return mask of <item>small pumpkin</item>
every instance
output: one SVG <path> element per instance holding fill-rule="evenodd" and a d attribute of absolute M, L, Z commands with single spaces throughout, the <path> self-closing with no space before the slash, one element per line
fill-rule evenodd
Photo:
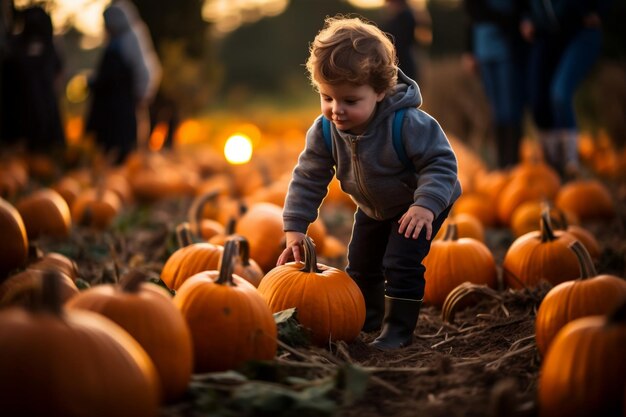
<path fill-rule="evenodd" d="M 153 417 L 158 414 L 159 398 L 159 380 L 151 360 L 138 343 L 123 329 L 105 317 L 92 312 L 64 309 L 58 296 L 56 273 L 52 272 L 42 280 L 43 288 L 36 304 L 27 308 L 21 307 L 11 307 L 0 311 L 0 385 L 2 389 L 0 404 L 3 415 L 18 417 L 42 416 L 63 417 L 88 415 L 95 417 Z"/>
<path fill-rule="evenodd" d="M 236 233 L 247 238 L 250 245 L 250 255 L 261 267 L 266 272 L 273 268 L 284 247 L 284 238 L 282 212 L 282 207 L 270 203 L 263 202 L 253 204 L 249 208 L 239 219 L 236 224 L 235 229 Z"/>
<path fill-rule="evenodd" d="M 161 272 L 161 279 L 170 289 L 177 290 L 187 279 L 196 274 L 203 271 L 217 269 L 218 264 L 223 251 L 223 247 L 206 242 L 193 243 L 189 222 L 184 222 L 179 225 L 176 230 L 180 248 L 175 251 L 167 260 L 164 265 Z"/>
<path fill-rule="evenodd" d="M 76 198 L 71 207 L 71 215 L 74 222 L 79 225 L 91 227 L 98 230 L 103 230 L 109 227 L 122 208 L 122 203 L 118 195 L 113 191 L 101 187 L 87 189 L 81 192 Z"/>
<path fill-rule="evenodd" d="M 557 334 L 549 348 L 541 366 L 538 387 L 539 417 L 572 417 L 595 416 L 618 417 L 623 415 L 624 391 L 626 384 L 626 360 L 624 360 L 624 347 L 626 343 L 626 300 L 623 300 L 615 311 L 608 315 L 589 316 L 576 319 L 565 325 Z"/>
<path fill-rule="evenodd" d="M 2 230 L 2 237 L 0 240 L 0 281 L 6 278 L 7 274 L 16 269 L 24 266 L 28 259 L 28 238 L 25 226 L 22 217 L 12 204 L 0 197 L 0 230 Z"/>
<path fill-rule="evenodd" d="M 78 288 L 72 278 L 55 267 L 45 266 L 42 268 L 31 269 L 30 267 L 10 277 L 0 285 L 0 308 L 17 305 L 26 306 L 31 306 L 37 303 L 37 298 L 39 294 L 41 283 L 44 278 L 51 275 L 49 271 L 57 271 L 55 278 L 58 282 L 58 296 L 61 302 L 65 302 L 79 293 Z"/>
<path fill-rule="evenodd" d="M 466 214 L 471 215 L 478 219 L 483 226 L 484 227 L 494 227 L 498 225 L 498 221 L 495 202 L 486 194 L 472 192 L 474 193 L 466 193 L 464 192 L 454 204 L 454 215 Z"/>
<path fill-rule="evenodd" d="M 569 245 L 577 239 L 568 232 L 553 229 L 548 209 L 543 209 L 539 230 L 528 233 L 517 238 L 506 251 L 502 265 L 504 283 L 514 289 L 536 286 L 540 281 L 545 280 L 555 285 L 568 280 L 579 278 L 579 265 L 576 255 L 569 249 Z"/>
<path fill-rule="evenodd" d="M 320 346 L 326 346 L 331 341 L 343 340 L 350 343 L 358 336 L 365 320 L 365 302 L 359 288 L 348 274 L 336 268 L 317 263 L 315 247 L 308 235 L 303 242 L 305 263 L 293 262 L 275 267 L 266 274 L 258 288 L 259 291 L 274 313 L 289 308 L 297 308 L 298 317 L 302 325 L 311 329 L 313 343 Z"/>
<path fill-rule="evenodd" d="M 50 252 L 45 254 L 28 265 L 28 269 L 45 270 L 50 268 L 55 269 L 66 275 L 75 282 L 80 276 L 76 262 L 61 253 Z"/>
<path fill-rule="evenodd" d="M 163 399 L 168 402 L 178 399 L 186 392 L 192 372 L 193 363 L 191 335 L 186 322 L 174 304 L 170 295 L 165 289 L 152 283 L 146 282 L 146 275 L 139 271 L 134 270 L 122 277 L 118 285 L 108 284 L 98 285 L 85 290 L 67 302 L 66 307 L 70 309 L 82 309 L 99 313 L 117 323 L 138 341 L 152 360 L 160 377 Z"/>
<path fill-rule="evenodd" d="M 559 330 L 566 324 L 574 319 L 586 316 L 606 314 L 615 309 L 622 300 L 626 299 L 626 280 L 616 276 L 605 274 L 601 275 L 597 273 L 589 253 L 581 242 L 576 241 L 569 246 L 577 256 L 580 266 L 580 278 L 561 283 L 552 288 L 543 299 L 537 313 L 535 324 L 535 335 L 537 346 L 541 354 L 545 355 L 550 344 Z"/>
<path fill-rule="evenodd" d="M 187 322 L 191 332 L 194 350 L 194 369 L 196 373 L 222 371 L 236 368 L 250 360 L 270 360 L 275 357 L 277 350 L 277 327 L 272 314 L 269 308 L 254 286 L 241 277 L 233 273 L 235 260 L 239 251 L 237 241 L 231 240 L 226 243 L 218 270 L 205 271 L 195 274 L 182 284 L 174 297 L 174 302 Z"/>
<path fill-rule="evenodd" d="M 33 240 L 43 235 L 62 237 L 68 236 L 71 228 L 72 222 L 69 206 L 63 197 L 56 191 L 50 188 L 45 188 L 36 191 L 18 201 L 15 206 L 22 217 L 30 240 Z"/>
<path fill-rule="evenodd" d="M 555 198 L 555 205 L 560 209 L 572 212 L 579 218 L 581 222 L 592 220 L 597 220 L 611 218 L 615 215 L 615 205 L 609 190 L 603 183 L 596 179 L 582 179 L 580 180 L 570 181 L 561 188 Z"/>
<path fill-rule="evenodd" d="M 425 287 L 424 302 L 441 308 L 449 293 L 457 287 L 467 281 L 477 284 L 481 284 L 493 288 L 497 286 L 497 271 L 495 261 L 491 252 L 484 243 L 472 238 L 459 238 L 456 224 L 452 221 L 448 224 L 444 238 L 432 242 L 430 251 L 424 260 L 426 286 Z"/>
<path fill-rule="evenodd" d="M 456 226 L 458 238 L 472 238 L 484 243 L 485 241 L 485 234 L 484 227 L 480 220 L 473 215 L 468 213 L 456 213 L 446 219 L 434 239 L 437 240 L 443 239 L 446 233 L 447 227 L 453 222 Z"/>

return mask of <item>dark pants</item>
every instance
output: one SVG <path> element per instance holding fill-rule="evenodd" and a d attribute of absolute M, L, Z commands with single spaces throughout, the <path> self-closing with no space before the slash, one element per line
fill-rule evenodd
<path fill-rule="evenodd" d="M 346 271 L 356 282 L 364 292 L 377 287 L 384 288 L 386 296 L 419 300 L 423 298 L 425 285 L 423 260 L 430 250 L 431 242 L 425 238 L 425 230 L 421 231 L 418 239 L 406 238 L 398 232 L 399 225 L 398 221 L 402 214 L 388 220 L 380 221 L 372 219 L 358 209 L 355 216 L 351 239 L 348 250 L 348 264 Z M 436 235 L 450 211 L 450 206 L 433 221 L 431 239 Z"/>

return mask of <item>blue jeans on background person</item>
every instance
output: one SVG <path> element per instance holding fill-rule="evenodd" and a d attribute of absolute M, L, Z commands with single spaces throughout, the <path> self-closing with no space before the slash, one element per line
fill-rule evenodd
<path fill-rule="evenodd" d="M 539 132 L 539 138 L 547 161 L 563 176 L 568 169 L 578 169 L 578 143 L 577 124 L 574 103 L 575 94 L 581 84 L 589 74 L 600 56 L 602 39 L 602 34 L 600 28 L 585 28 L 568 36 L 548 36 L 538 37 L 533 43 L 531 51 L 529 69 L 529 98 L 533 119 Z"/>
<path fill-rule="evenodd" d="M 495 135 L 497 164 L 498 168 L 506 168 L 515 165 L 519 158 L 519 148 L 522 135 L 522 127 L 526 100 L 525 95 L 525 73 L 527 50 L 527 46 L 517 33 L 493 23 L 477 23 L 473 30 L 473 49 L 478 65 L 485 94 L 489 102 Z"/>

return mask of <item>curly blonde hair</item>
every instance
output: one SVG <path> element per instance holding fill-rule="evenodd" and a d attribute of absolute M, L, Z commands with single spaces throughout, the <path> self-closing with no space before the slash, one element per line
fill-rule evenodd
<path fill-rule="evenodd" d="M 391 40 L 376 26 L 359 18 L 351 18 L 342 16 L 326 17 L 324 28 L 318 33 L 310 47 L 310 53 L 306 66 L 312 84 L 317 89 L 320 83 L 333 85 L 347 82 L 357 85 L 369 85 L 378 93 L 390 91 L 397 84 L 397 74 L 398 70 L 396 52 Z"/>

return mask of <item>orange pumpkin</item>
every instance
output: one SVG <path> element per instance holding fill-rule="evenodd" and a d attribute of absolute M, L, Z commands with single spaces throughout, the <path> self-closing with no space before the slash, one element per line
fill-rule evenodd
<path fill-rule="evenodd" d="M 581 275 L 578 279 L 564 282 L 552 288 L 546 295 L 538 309 L 535 324 L 535 334 L 537 346 L 541 354 L 545 355 L 550 344 L 560 329 L 566 324 L 574 319 L 586 316 L 607 314 L 618 306 L 620 302 L 626 298 L 626 280 L 613 275 L 598 275 L 588 252 L 582 243 L 577 241 L 571 244 L 571 248 L 577 256 L 580 265 Z"/>
<path fill-rule="evenodd" d="M 426 284 L 424 298 L 424 302 L 441 308 L 449 293 L 459 285 L 467 281 L 477 284 L 483 284 L 495 289 L 497 282 L 497 270 L 493 255 L 484 243 L 472 238 L 459 238 L 455 222 L 450 222 L 447 227 L 445 237 L 441 240 L 436 240 L 432 242 L 430 251 L 422 263 L 426 269 L 425 276 Z"/>
<path fill-rule="evenodd" d="M 273 268 L 284 247 L 284 238 L 282 214 L 282 208 L 274 204 L 262 202 L 253 204 L 239 219 L 236 224 L 235 229 L 236 233 L 247 238 L 250 245 L 250 255 L 261 267 L 266 272 Z"/>
<path fill-rule="evenodd" d="M 565 281 L 579 278 L 579 265 L 576 255 L 569 249 L 569 245 L 577 240 L 574 236 L 564 231 L 553 230 L 548 209 L 543 211 L 539 230 L 528 233 L 517 238 L 508 249 L 504 256 L 502 267 L 503 271 L 503 277 L 505 284 L 512 288 L 517 289 L 536 286 L 540 281 L 545 280 L 555 285 Z"/>
<path fill-rule="evenodd" d="M 613 199 L 607 187 L 597 179 L 580 180 L 570 181 L 561 188 L 555 198 L 555 205 L 562 210 L 568 211 L 574 213 L 581 221 L 596 220 L 611 218 L 615 215 L 615 207 Z"/>
<path fill-rule="evenodd" d="M 60 194 L 51 188 L 45 188 L 36 191 L 20 200 L 16 203 L 16 209 L 20 212 L 26 228 L 29 239 L 33 240 L 43 235 L 62 237 L 69 235 L 72 222 L 69 206 Z"/>
<path fill-rule="evenodd" d="M 275 357 L 277 350 L 277 327 L 270 309 L 252 284 L 233 273 L 235 258 L 239 249 L 235 240 L 226 242 L 219 270 L 203 271 L 191 277 L 182 284 L 174 297 L 174 301 L 188 324 L 192 335 L 195 362 L 194 367 L 196 373 L 219 371 L 237 368 L 245 362 L 251 360 L 270 360 Z"/>
<path fill-rule="evenodd" d="M 186 322 L 174 304 L 170 295 L 165 289 L 154 284 L 145 282 L 146 278 L 144 274 L 138 271 L 132 271 L 121 279 L 119 285 L 107 284 L 95 286 L 85 290 L 65 303 L 68 308 L 89 310 L 103 315 L 119 325 L 138 341 L 152 360 L 160 377 L 163 399 L 168 402 L 178 399 L 186 392 L 192 372 L 193 364 L 191 335 Z"/>
<path fill-rule="evenodd" d="M 206 242 L 194 243 L 192 242 L 189 224 L 185 222 L 177 227 L 177 232 L 180 248 L 173 253 L 166 261 L 161 272 L 161 279 L 170 289 L 177 290 L 187 279 L 196 274 L 203 271 L 217 269 L 218 264 L 223 251 L 223 247 Z"/>
<path fill-rule="evenodd" d="M 448 225 L 454 223 L 456 226 L 458 238 L 472 238 L 484 243 L 485 239 L 485 234 L 483 224 L 474 215 L 466 213 L 456 213 L 446 219 L 434 239 L 439 240 L 444 238 Z"/>
<path fill-rule="evenodd" d="M 23 271 L 11 276 L 0 285 L 0 307 L 5 307 L 17 305 L 26 306 L 31 306 L 36 304 L 42 281 L 46 276 L 50 276 L 49 270 L 58 272 L 54 278 L 58 281 L 58 297 L 63 303 L 70 299 L 80 292 L 71 277 L 64 273 L 60 269 L 50 268 L 49 266 L 39 269 L 34 269 L 28 268 Z"/>
<path fill-rule="evenodd" d="M 21 216 L 14 206 L 2 198 L 0 198 L 0 230 L 2 230 L 2 237 L 0 240 L 0 281 L 6 278 L 7 274 L 13 270 L 22 267 L 26 264 L 28 257 L 28 238 L 23 220 Z"/>
<path fill-rule="evenodd" d="M 105 317 L 91 312 L 74 310 L 64 310 L 57 296 L 55 276 L 43 278 L 43 290 L 37 305 L 29 308 L 13 307 L 0 311 L 0 385 L 3 391 L 1 403 L 3 416 L 26 417 L 41 415 L 57 417 L 83 415 L 98 417 L 153 417 L 158 414 L 159 398 L 159 382 L 154 366 L 145 351 L 126 331 Z"/>
<path fill-rule="evenodd" d="M 51 252 L 44 255 L 30 264 L 28 265 L 28 269 L 45 270 L 50 268 L 55 269 L 68 276 L 74 283 L 80 277 L 77 265 L 73 260 L 60 253 Z"/>
<path fill-rule="evenodd" d="M 468 214 L 477 218 L 484 227 L 495 227 L 498 223 L 496 208 L 494 201 L 490 199 L 490 197 L 485 194 L 473 193 L 464 193 L 457 200 L 454 205 L 454 214 Z"/>
<path fill-rule="evenodd" d="M 74 222 L 80 225 L 92 227 L 98 230 L 103 230 L 109 227 L 115 218 L 121 210 L 122 205 L 121 201 L 116 193 L 110 190 L 100 187 L 85 190 L 78 195 L 72 205 L 71 210 L 71 215 Z"/>
<path fill-rule="evenodd" d="M 511 172 L 511 178 L 500 194 L 497 201 L 497 206 L 498 218 L 503 225 L 510 225 L 513 212 L 518 206 L 527 201 L 536 200 L 552 200 L 560 188 L 560 179 L 557 173 L 553 169 L 543 162 L 525 162 L 517 165 Z"/>
<path fill-rule="evenodd" d="M 310 238 L 306 237 L 304 244 L 304 264 L 297 262 L 291 262 L 274 268 L 265 275 L 258 289 L 272 311 L 275 312 L 296 307 L 300 324 L 312 330 L 312 343 L 321 346 L 327 346 L 330 341 L 343 340 L 347 342 L 353 341 L 359 334 L 365 320 L 365 302 L 360 290 L 351 277 L 341 270 L 318 263 L 314 245 Z"/>
<path fill-rule="evenodd" d="M 622 416 L 624 400 L 624 388 L 626 384 L 626 360 L 624 360 L 624 346 L 626 346 L 626 300 L 622 300 L 620 307 L 608 316 L 589 316 L 573 320 L 564 326 L 557 334 L 549 348 L 541 366 L 538 387 L 539 417 L 545 417 Z"/>
<path fill-rule="evenodd" d="M 80 193 L 82 189 L 80 182 L 76 178 L 69 176 L 65 176 L 60 180 L 53 185 L 52 189 L 59 193 L 64 200 L 65 200 L 70 208 L 76 198 Z"/>

